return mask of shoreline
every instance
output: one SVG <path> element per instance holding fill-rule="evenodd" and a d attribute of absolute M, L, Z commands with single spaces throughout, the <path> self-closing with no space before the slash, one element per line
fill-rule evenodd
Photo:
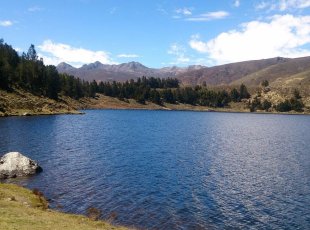
<path fill-rule="evenodd" d="M 97 229 L 110 230 L 112 229 L 117 230 L 133 229 L 125 226 L 115 225 L 108 220 L 104 220 L 90 216 L 58 211 L 58 210 L 49 208 L 47 200 L 39 190 L 31 190 L 28 188 L 23 187 L 19 185 L 8 183 L 4 183 L 0 182 L 0 229 L 19 229 L 23 230 L 34 229 L 57 229 L 80 230 L 93 230 Z"/>
<path fill-rule="evenodd" d="M 12 114 L 0 114 L 0 118 L 11 117 L 28 117 L 39 116 L 60 115 L 82 115 L 86 113 L 84 112 L 82 112 L 78 110 L 77 111 L 61 112 L 42 113 L 35 113 L 19 114 L 14 113 Z"/>
<path fill-rule="evenodd" d="M 305 112 L 299 113 L 301 112 L 272 112 L 258 111 L 254 112 L 246 111 L 240 111 L 227 108 L 214 108 L 210 109 L 209 107 L 203 108 L 190 108 L 186 109 L 182 108 L 168 108 L 164 107 L 160 108 L 136 107 L 112 107 L 96 108 L 88 107 L 90 108 L 86 108 L 75 110 L 77 111 L 60 112 L 58 111 L 46 113 L 42 113 L 38 112 L 34 113 L 19 114 L 15 113 L 9 114 L 0 114 L 0 120 L 1 118 L 10 117 L 26 117 L 41 116 L 68 115 L 83 115 L 87 113 L 83 111 L 90 110 L 131 110 L 154 111 L 166 111 L 199 112 L 206 112 L 227 113 L 238 113 L 259 114 L 282 115 L 305 115 L 309 117 L 310 113 Z"/>
<path fill-rule="evenodd" d="M 20 90 L 14 93 L 10 93 L 0 90 L 0 117 L 25 116 L 36 116 L 59 115 L 79 115 L 84 114 L 83 110 L 108 110 L 143 110 L 166 111 L 185 111 L 208 112 L 241 113 L 266 114 L 295 115 L 310 115 L 310 110 L 309 106 L 305 107 L 303 112 L 297 112 L 293 111 L 287 112 L 278 112 L 274 110 L 269 112 L 260 110 L 253 112 L 250 111 L 246 102 L 231 102 L 228 106 L 223 108 L 219 107 L 216 108 L 212 107 L 187 104 L 176 104 L 164 103 L 160 105 L 147 101 L 143 104 L 138 103 L 133 99 L 120 100 L 117 98 L 106 96 L 99 94 L 94 98 L 82 98 L 77 100 L 67 97 L 63 97 L 58 101 L 33 95 L 27 92 Z"/>
<path fill-rule="evenodd" d="M 143 108 L 89 108 L 85 109 L 81 109 L 80 111 L 89 110 L 131 110 L 136 111 L 134 110 L 151 111 L 167 111 L 167 112 L 171 111 L 190 112 L 201 112 L 228 113 L 242 113 L 247 114 L 245 113 L 252 114 L 261 114 L 280 115 L 310 115 L 310 113 L 287 112 L 265 112 L 261 111 L 257 112 L 244 111 L 230 110 L 219 110 L 215 108 L 213 109 L 168 109 L 161 109 Z"/>

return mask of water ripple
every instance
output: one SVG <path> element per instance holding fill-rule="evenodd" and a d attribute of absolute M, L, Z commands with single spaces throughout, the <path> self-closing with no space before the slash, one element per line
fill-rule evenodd
<path fill-rule="evenodd" d="M 0 154 L 10 151 L 20 151 L 39 161 L 45 171 L 34 177 L 10 180 L 10 182 L 22 184 L 30 188 L 38 187 L 51 201 L 51 206 L 63 211 L 85 214 L 87 208 L 91 206 L 99 208 L 103 213 L 103 218 L 110 218 L 112 212 L 118 215 L 114 222 L 143 229 L 310 229 L 310 154 L 309 150 L 310 138 L 310 116 L 285 116 L 250 114 L 147 111 L 105 111 L 86 111 L 86 116 L 56 116 L 9 118 L 0 119 Z"/>

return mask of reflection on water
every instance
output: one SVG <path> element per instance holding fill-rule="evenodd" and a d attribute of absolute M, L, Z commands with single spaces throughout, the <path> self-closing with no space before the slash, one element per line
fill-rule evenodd
<path fill-rule="evenodd" d="M 294 116 L 247 114 L 149 111 L 104 111 L 89 111 L 83 116 L 55 116 L 12 118 L 0 119 L 0 153 L 11 151 L 20 151 L 39 161 L 44 170 L 41 174 L 30 178 L 14 179 L 11 182 L 42 190 L 51 201 L 52 207 L 61 207 L 64 212 L 84 213 L 88 207 L 93 206 L 102 210 L 106 219 L 113 212 L 117 213 L 116 223 L 148 229 L 228 229 L 232 228 L 277 229 L 310 229 L 310 154 L 309 150 L 310 138 L 310 116 Z"/>

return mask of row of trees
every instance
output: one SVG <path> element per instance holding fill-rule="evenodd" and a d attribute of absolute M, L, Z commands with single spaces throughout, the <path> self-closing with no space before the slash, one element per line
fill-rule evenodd
<path fill-rule="evenodd" d="M 122 83 L 118 82 L 100 82 L 99 85 L 96 81 L 88 82 L 72 76 L 58 73 L 56 67 L 51 65 L 44 65 L 43 60 L 38 58 L 34 45 L 30 46 L 27 53 L 24 53 L 20 56 L 11 46 L 7 44 L 1 38 L 0 43 L 0 88 L 7 90 L 11 90 L 15 87 L 24 89 L 36 95 L 42 95 L 57 100 L 59 95 L 63 95 L 78 99 L 82 97 L 95 97 L 97 92 L 105 95 L 122 99 L 134 99 L 140 103 L 144 103 L 150 101 L 157 104 L 168 103 L 185 103 L 195 105 L 218 107 L 226 106 L 231 101 L 238 102 L 245 98 L 249 98 L 250 96 L 245 85 L 241 85 L 239 89 L 234 89 L 229 92 L 225 90 L 218 91 L 210 90 L 205 86 L 187 87 L 183 88 L 179 87 L 179 80 L 172 78 L 163 79 L 151 77 L 149 78 L 144 77 Z"/>
<path fill-rule="evenodd" d="M 302 112 L 304 107 L 304 105 L 302 101 L 293 97 L 290 99 L 288 100 L 287 98 L 285 101 L 281 102 L 276 105 L 275 104 L 273 107 L 271 102 L 267 100 L 263 100 L 262 103 L 256 96 L 249 105 L 250 110 L 251 112 L 255 112 L 257 110 L 263 110 L 268 111 L 272 108 L 279 112 L 288 112 L 293 110 L 297 112 Z"/>
<path fill-rule="evenodd" d="M 299 99 L 295 97 L 290 98 L 292 99 L 287 99 L 283 102 L 282 102 L 275 106 L 275 109 L 280 112 L 287 112 L 293 110 L 297 112 L 302 112 L 304 107 L 304 106 L 303 102 Z"/>
<path fill-rule="evenodd" d="M 18 54 L 10 45 L 4 43 L 3 39 L 0 39 L 0 89 L 11 90 L 15 87 L 18 87 L 28 91 L 36 95 L 42 95 L 57 100 L 59 94 L 66 95 L 76 99 L 86 96 L 90 97 L 96 95 L 92 84 L 89 83 L 65 74 L 59 74 L 55 66 L 51 65 L 44 65 L 43 60 L 38 58 L 34 45 L 30 46 L 27 53 L 23 53 L 20 57 Z"/>
<path fill-rule="evenodd" d="M 269 111 L 273 109 L 276 111 L 281 112 L 288 112 L 293 110 L 297 112 L 302 112 L 305 105 L 303 104 L 302 99 L 300 92 L 296 89 L 294 89 L 292 97 L 289 99 L 284 100 L 284 101 L 274 105 L 268 100 L 261 98 L 261 93 L 259 90 L 257 96 L 250 100 L 248 105 L 251 112 L 254 112 L 258 110 L 262 110 Z M 267 80 L 265 80 L 260 84 L 264 87 L 268 87 L 269 84 Z"/>
<path fill-rule="evenodd" d="M 150 101 L 157 104 L 162 104 L 163 102 L 172 103 L 183 103 L 195 105 L 218 107 L 226 106 L 229 102 L 233 101 L 237 102 L 250 97 L 250 95 L 246 87 L 242 84 L 239 90 L 235 88 L 229 92 L 224 90 L 218 91 L 211 90 L 206 87 L 201 86 L 180 88 L 177 79 L 169 79 L 149 78 L 143 77 L 136 80 L 137 81 L 131 80 L 123 83 L 117 82 L 101 82 L 97 85 L 95 81 L 92 83 L 98 92 L 108 96 L 116 97 L 122 100 L 125 99 L 134 99 L 140 103 L 145 103 L 145 101 Z M 148 82 L 160 81 L 164 84 L 160 85 L 162 86 L 152 87 Z"/>

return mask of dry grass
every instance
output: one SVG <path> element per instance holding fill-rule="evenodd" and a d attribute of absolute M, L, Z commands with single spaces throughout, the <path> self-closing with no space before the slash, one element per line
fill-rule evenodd
<path fill-rule="evenodd" d="M 47 204 L 46 200 L 41 197 L 36 195 L 30 190 L 11 184 L 0 184 L 0 229 L 13 230 L 13 229 L 24 230 L 43 230 L 41 229 L 52 230 L 60 229 L 69 230 L 90 230 L 99 229 L 108 230 L 112 229 L 119 230 L 126 229 L 128 228 L 115 226 L 102 221 L 94 221 L 84 216 L 68 214 L 66 214 L 46 209 Z"/>
<path fill-rule="evenodd" d="M 28 115 L 36 115 L 41 114 L 39 115 L 62 114 L 75 114 L 80 113 L 76 109 L 75 105 L 70 103 L 69 98 L 63 98 L 59 101 L 55 101 L 48 98 L 43 97 L 34 95 L 28 92 L 21 90 L 15 90 L 12 92 L 7 92 L 0 89 L 0 116 L 12 115 L 19 116 L 27 114 Z"/>
<path fill-rule="evenodd" d="M 98 94 L 98 97 L 95 99 L 82 99 L 75 105 L 85 109 L 132 109 L 155 110 L 176 110 L 199 111 L 203 111 L 232 112 L 250 112 L 247 101 L 240 102 L 236 103 L 232 102 L 227 107 L 223 108 L 216 108 L 204 106 L 198 106 L 187 104 L 174 104 L 164 103 L 163 105 L 159 105 L 149 102 L 147 102 L 144 104 L 137 103 L 135 100 L 131 99 L 124 101 L 111 97 Z M 283 92 L 278 89 L 273 89 L 269 92 L 264 97 L 269 100 L 276 104 L 292 96 L 292 89 L 288 92 Z M 250 87 L 249 90 L 253 97 L 257 95 L 255 94 L 259 88 L 259 87 Z M 230 90 L 230 88 L 225 86 L 220 86 L 216 87 L 212 87 L 213 90 L 224 90 L 222 89 Z M 303 98 L 304 103 L 307 105 L 306 101 L 310 98 Z M 310 112 L 308 108 L 305 113 L 309 114 Z M 276 111 L 272 111 L 273 113 L 277 113 Z M 289 112 L 295 114 L 297 112 Z M 264 110 L 260 112 L 265 112 Z"/>
<path fill-rule="evenodd" d="M 250 112 L 246 105 L 247 104 L 242 102 L 240 103 L 231 103 L 229 107 L 221 108 L 216 108 L 204 106 L 200 106 L 187 104 L 173 104 L 165 103 L 162 105 L 155 104 L 150 102 L 146 102 L 145 104 L 141 104 L 130 98 L 127 102 L 119 100 L 119 99 L 102 95 L 98 95 L 98 99 L 84 99 L 79 102 L 84 105 L 86 109 L 133 109 L 156 110 L 177 110 L 184 111 L 182 110 L 193 111 L 208 111 L 231 112 Z"/>
<path fill-rule="evenodd" d="M 145 104 L 141 104 L 132 99 L 120 100 L 119 99 L 98 94 L 97 98 L 84 98 L 77 100 L 68 97 L 64 97 L 58 102 L 47 98 L 35 96 L 29 93 L 22 91 L 16 91 L 13 93 L 8 93 L 0 90 L 0 116 L 11 115 L 15 115 L 19 116 L 24 114 L 33 115 L 67 114 L 81 114 L 77 109 L 133 109 L 156 110 L 179 110 L 202 111 L 236 112 L 250 112 L 246 102 L 234 103 L 230 103 L 228 107 L 222 108 L 217 108 L 202 106 L 197 106 L 186 104 L 173 104 L 165 103 L 162 105 L 158 105 L 147 101 Z M 282 87 L 278 88 L 271 86 L 272 90 L 265 95 L 264 98 L 270 101 L 274 104 L 276 104 L 289 98 L 292 96 L 293 88 L 288 88 Z M 307 106 L 306 113 L 310 113 L 310 94 L 309 89 L 300 91 L 303 98 L 303 103 Z M 210 88 L 213 90 L 231 90 L 234 86 L 229 86 L 216 86 Z M 248 87 L 248 89 L 254 98 L 259 87 Z M 302 76 L 296 76 L 300 78 Z"/>
<path fill-rule="evenodd" d="M 236 80 L 229 84 L 239 84 L 243 83 L 249 86 L 258 86 L 262 81 L 267 79 L 272 85 L 274 87 L 287 86 L 292 87 L 297 87 L 302 79 L 297 79 L 306 77 L 309 80 L 304 81 L 303 84 L 307 83 L 308 87 L 310 86 L 309 77 L 310 66 L 309 57 L 304 57 L 306 58 L 302 58 L 292 59 L 285 62 L 279 63 L 259 70 Z"/>

